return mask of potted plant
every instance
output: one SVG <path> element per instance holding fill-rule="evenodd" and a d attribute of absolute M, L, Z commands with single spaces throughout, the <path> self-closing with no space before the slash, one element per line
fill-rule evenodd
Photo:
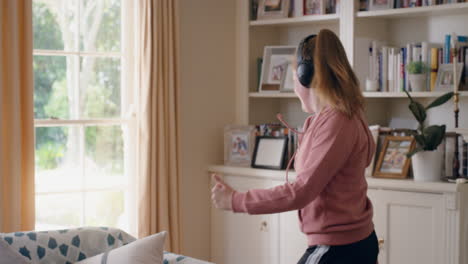
<path fill-rule="evenodd" d="M 409 62 L 408 67 L 409 79 L 412 91 L 425 91 L 426 81 L 427 76 L 428 68 L 423 62 L 419 61 L 414 61 L 416 62 Z"/>
<path fill-rule="evenodd" d="M 437 150 L 445 136 L 446 126 L 444 125 L 436 125 L 426 126 L 425 122 L 427 115 L 427 110 L 442 105 L 452 98 L 454 94 L 453 92 L 449 92 L 441 96 L 425 107 L 420 103 L 413 100 L 409 93 L 405 91 L 410 101 L 409 108 L 419 124 L 418 129 L 412 132 L 417 144 L 416 148 L 411 152 L 407 154 L 408 158 L 411 158 L 412 162 L 414 181 L 439 181 L 442 175 L 442 164 L 443 152 Z"/>

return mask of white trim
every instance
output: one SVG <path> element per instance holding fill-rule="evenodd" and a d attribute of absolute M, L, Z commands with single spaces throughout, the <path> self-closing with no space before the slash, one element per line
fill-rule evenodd
<path fill-rule="evenodd" d="M 105 57 L 114 57 L 118 58 L 122 57 L 122 56 L 121 52 L 100 52 L 98 51 L 94 52 L 76 51 L 54 50 L 50 50 L 37 49 L 33 50 L 33 55 L 36 56 L 69 56 L 73 55 L 78 56 L 84 56 Z"/>
<path fill-rule="evenodd" d="M 60 191 L 37 192 L 34 194 L 39 195 L 49 195 L 68 194 L 75 193 L 80 194 L 78 193 L 94 192 L 113 191 L 121 190 L 123 191 L 127 191 L 128 187 L 129 186 L 117 185 L 115 186 L 108 187 L 102 188 L 85 188 L 75 189 L 71 189 Z"/>
<path fill-rule="evenodd" d="M 47 127 L 60 126 L 81 125 L 122 125 L 131 123 L 134 119 L 86 119 L 74 120 L 52 119 L 36 119 L 34 122 L 34 126 L 37 127 Z"/>

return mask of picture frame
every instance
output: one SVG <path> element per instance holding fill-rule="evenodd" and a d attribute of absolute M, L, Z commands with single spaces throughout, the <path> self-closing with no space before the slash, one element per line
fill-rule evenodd
<path fill-rule="evenodd" d="M 325 0 L 304 0 L 303 9 L 304 15 L 321 15 L 325 14 Z"/>
<path fill-rule="evenodd" d="M 389 9 L 393 9 L 394 5 L 394 0 L 368 0 L 369 8 L 370 11 L 383 10 Z"/>
<path fill-rule="evenodd" d="M 453 78 L 453 64 L 440 64 L 439 69 L 437 74 L 435 90 L 438 91 L 453 91 L 454 89 Z M 463 64 L 458 62 L 457 67 L 457 81 L 460 88 L 460 86 L 463 68 Z"/>
<path fill-rule="evenodd" d="M 255 126 L 226 125 L 224 129 L 224 164 L 228 166 L 232 166 L 249 167 L 251 163 L 254 145 L 255 145 Z"/>
<path fill-rule="evenodd" d="M 259 0 L 257 19 L 260 20 L 272 19 L 287 18 L 289 13 L 290 4 L 290 0 Z"/>
<path fill-rule="evenodd" d="M 285 169 L 286 162 L 285 159 L 287 153 L 288 147 L 288 137 L 280 137 L 258 136 L 256 140 L 251 166 L 253 168 L 260 168 L 267 169 L 280 170 Z"/>
<path fill-rule="evenodd" d="M 281 88 L 281 84 L 287 72 L 288 65 L 292 64 L 297 47 L 295 46 L 266 46 L 264 49 L 263 60 L 258 91 L 261 92 L 280 92 Z"/>
<path fill-rule="evenodd" d="M 415 141 L 413 137 L 409 136 L 402 137 L 398 136 L 386 136 L 382 147 L 374 174 L 374 177 L 381 178 L 387 178 L 402 179 L 407 178 L 411 161 L 406 155 L 415 148 Z"/>
<path fill-rule="evenodd" d="M 280 89 L 281 92 L 294 92 L 294 78 L 293 73 L 294 75 L 293 66 L 290 62 L 287 66 L 286 74 L 285 74 L 284 78 L 282 78 Z"/>

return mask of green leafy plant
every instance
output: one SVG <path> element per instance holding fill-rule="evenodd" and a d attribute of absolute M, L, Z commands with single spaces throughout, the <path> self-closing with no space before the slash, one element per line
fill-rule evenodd
<path fill-rule="evenodd" d="M 427 106 L 425 108 L 420 102 L 414 101 L 410 94 L 406 91 L 405 91 L 407 95 L 410 100 L 409 108 L 418 122 L 419 124 L 418 129 L 413 131 L 413 135 L 417 143 L 417 147 L 411 152 L 406 155 L 410 157 L 418 152 L 423 151 L 431 151 L 436 150 L 441 143 L 444 138 L 446 130 L 446 125 L 432 125 L 426 127 L 424 123 L 426 119 L 427 115 L 427 110 L 441 105 L 445 103 L 452 98 L 454 94 L 453 92 L 449 92 L 439 97 Z"/>
<path fill-rule="evenodd" d="M 407 67 L 408 67 L 408 70 L 409 74 L 420 74 L 425 73 L 428 71 L 428 67 L 422 62 L 420 61 L 416 61 L 414 62 L 410 62 Z"/>

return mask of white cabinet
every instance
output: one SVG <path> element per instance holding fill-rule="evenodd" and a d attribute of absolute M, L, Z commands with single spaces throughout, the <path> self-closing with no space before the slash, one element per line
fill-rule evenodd
<path fill-rule="evenodd" d="M 379 264 L 468 264 L 466 249 L 468 245 L 468 184 L 432 183 L 417 183 L 411 180 L 393 180 L 368 178 L 368 195 L 374 206 L 374 222 L 377 235 L 382 244 L 379 259 Z M 270 215 L 252 215 L 223 212 L 213 208 L 211 213 L 212 227 L 211 247 L 212 261 L 219 264 L 264 264 L 284 264 L 297 263 L 307 247 L 306 236 L 300 232 L 296 211 Z M 284 172 L 267 170 L 221 166 L 213 166 L 208 170 L 222 175 L 235 188 L 241 191 L 253 188 L 267 188 L 284 183 Z M 292 172 L 289 179 L 294 179 L 296 173 Z"/>
<path fill-rule="evenodd" d="M 381 243 L 381 251 L 379 255 L 379 263 L 384 264 L 390 263 L 407 264 L 421 263 L 430 264 L 448 263 L 443 258 L 444 249 L 442 242 L 445 234 L 443 232 L 444 198 L 444 194 L 420 193 L 369 189 L 368 195 L 374 204 L 375 212 L 374 219 L 377 235 Z"/>
<path fill-rule="evenodd" d="M 211 241 L 211 248 L 212 262 L 220 264 L 283 264 L 296 263 L 305 251 L 307 247 L 307 241 L 305 236 L 300 231 L 296 212 L 289 212 L 280 214 L 262 215 L 235 214 L 231 212 L 225 212 L 213 208 L 211 215 L 212 222 Z M 252 188 L 266 188 L 281 184 L 279 181 L 254 179 L 229 175 L 224 175 L 224 179 L 237 190 L 241 191 L 245 191 Z"/>

